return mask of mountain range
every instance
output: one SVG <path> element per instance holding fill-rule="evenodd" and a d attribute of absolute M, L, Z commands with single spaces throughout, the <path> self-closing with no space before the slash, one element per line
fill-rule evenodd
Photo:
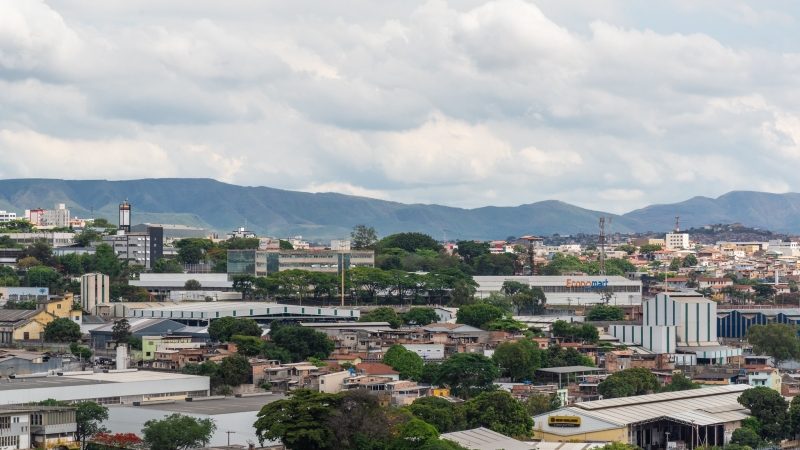
<path fill-rule="evenodd" d="M 736 223 L 783 233 L 800 234 L 800 193 L 776 194 L 735 190 L 717 198 L 695 197 L 680 203 L 653 205 L 620 215 L 586 209 L 555 200 L 549 200 L 512 207 L 486 207 L 467 209 L 436 205 L 402 203 L 334 193 L 309 193 L 262 187 L 237 186 L 210 179 L 148 179 L 117 181 L 99 180 L 10 179 L 0 181 L 0 209 L 22 213 L 25 209 L 50 208 L 59 203 L 65 203 L 76 217 L 104 217 L 116 223 L 118 203 L 127 199 L 133 206 L 133 223 L 167 223 L 197 226 L 224 233 L 243 225 L 259 234 L 284 237 L 298 235 L 318 240 L 347 237 L 354 224 L 365 224 L 375 227 L 380 236 L 403 231 L 420 231 L 439 239 L 504 239 L 508 236 L 597 233 L 599 216 L 609 217 L 608 232 L 662 232 L 672 228 L 675 216 L 680 216 L 681 227 L 686 228 L 721 223 Z"/>

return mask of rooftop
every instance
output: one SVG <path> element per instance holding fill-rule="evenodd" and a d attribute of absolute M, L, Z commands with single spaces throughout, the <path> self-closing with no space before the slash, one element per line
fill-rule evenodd
<path fill-rule="evenodd" d="M 596 367 L 582 366 L 565 366 L 563 367 L 558 367 L 546 368 L 538 369 L 538 371 L 557 374 L 577 373 L 584 372 L 598 372 L 604 370 Z"/>
<path fill-rule="evenodd" d="M 261 395 L 242 397 L 227 397 L 219 399 L 194 401 L 176 401 L 172 403 L 164 403 L 138 406 L 134 408 L 190 414 L 213 415 L 228 414 L 251 411 L 258 411 L 266 404 L 286 398 L 284 394 L 269 394 L 267 395 Z"/>
<path fill-rule="evenodd" d="M 144 382 L 150 382 L 155 383 L 166 380 L 187 379 L 199 378 L 195 376 L 176 373 L 131 370 L 122 372 L 110 371 L 106 373 L 101 372 L 89 373 L 68 374 L 61 376 L 54 376 L 6 379 L 0 381 L 0 392 L 6 391 L 26 389 L 55 388 L 97 384 Z"/>
<path fill-rule="evenodd" d="M 469 449 L 480 450 L 530 450 L 535 448 L 533 443 L 526 443 L 482 427 L 473 429 L 442 434 L 440 438 L 457 443 Z"/>

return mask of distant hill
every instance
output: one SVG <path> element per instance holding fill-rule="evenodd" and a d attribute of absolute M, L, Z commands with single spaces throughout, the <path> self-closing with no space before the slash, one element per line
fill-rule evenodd
<path fill-rule="evenodd" d="M 119 181 L 90 180 L 16 179 L 0 181 L 0 208 L 18 212 L 35 207 L 52 208 L 55 203 L 66 203 L 76 216 L 104 217 L 115 223 L 119 201 L 128 199 L 133 206 L 133 223 L 152 222 L 202 226 L 222 233 L 244 225 L 261 234 L 280 236 L 302 235 L 314 239 L 327 239 L 347 236 L 354 225 L 362 223 L 374 226 L 381 236 L 402 231 L 420 231 L 441 239 L 503 239 L 509 236 L 590 233 L 597 233 L 597 217 L 604 215 L 611 218 L 610 231 L 625 233 L 637 231 L 662 231 L 670 228 L 676 215 L 680 215 L 682 224 L 686 227 L 717 223 L 740 222 L 747 225 L 794 233 L 800 232 L 800 194 L 769 194 L 753 192 L 732 192 L 717 199 L 698 197 L 672 205 L 653 205 L 621 216 L 577 207 L 563 202 L 550 200 L 513 207 L 489 207 L 466 209 L 435 205 L 409 204 L 331 193 L 306 193 L 263 187 L 247 187 L 228 184 L 209 179 L 150 179 Z"/>

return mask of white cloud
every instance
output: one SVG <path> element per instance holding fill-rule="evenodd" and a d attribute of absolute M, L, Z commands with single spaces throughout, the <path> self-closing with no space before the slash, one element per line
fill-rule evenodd
<path fill-rule="evenodd" d="M 731 189 L 800 190 L 792 168 L 800 156 L 800 121 L 795 110 L 799 100 L 800 36 L 791 27 L 800 13 L 800 8 L 776 1 L 737 1 L 729 9 L 714 1 L 662 3 L 649 9 L 616 0 L 587 2 L 568 0 L 412 0 L 397 2 L 234 2 L 191 1 L 87 4 L 70 0 L 0 2 L 0 177 L 121 178 L 164 176 L 211 177 L 236 183 L 313 191 L 333 191 L 413 202 L 436 202 L 462 206 L 528 203 L 553 197 L 591 207 L 599 197 L 617 212 L 655 202 L 675 201 L 696 195 L 717 195 Z"/>

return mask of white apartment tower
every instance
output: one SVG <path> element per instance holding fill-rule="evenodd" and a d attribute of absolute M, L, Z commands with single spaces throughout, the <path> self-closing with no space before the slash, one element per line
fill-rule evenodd
<path fill-rule="evenodd" d="M 101 273 L 88 273 L 81 276 L 81 302 L 83 310 L 93 315 L 97 314 L 97 306 L 110 303 L 109 289 L 110 281 L 109 276 Z"/>
<path fill-rule="evenodd" d="M 666 250 L 685 250 L 690 249 L 689 234 L 687 233 L 671 232 L 673 233 L 667 233 L 665 237 L 665 242 Z"/>

